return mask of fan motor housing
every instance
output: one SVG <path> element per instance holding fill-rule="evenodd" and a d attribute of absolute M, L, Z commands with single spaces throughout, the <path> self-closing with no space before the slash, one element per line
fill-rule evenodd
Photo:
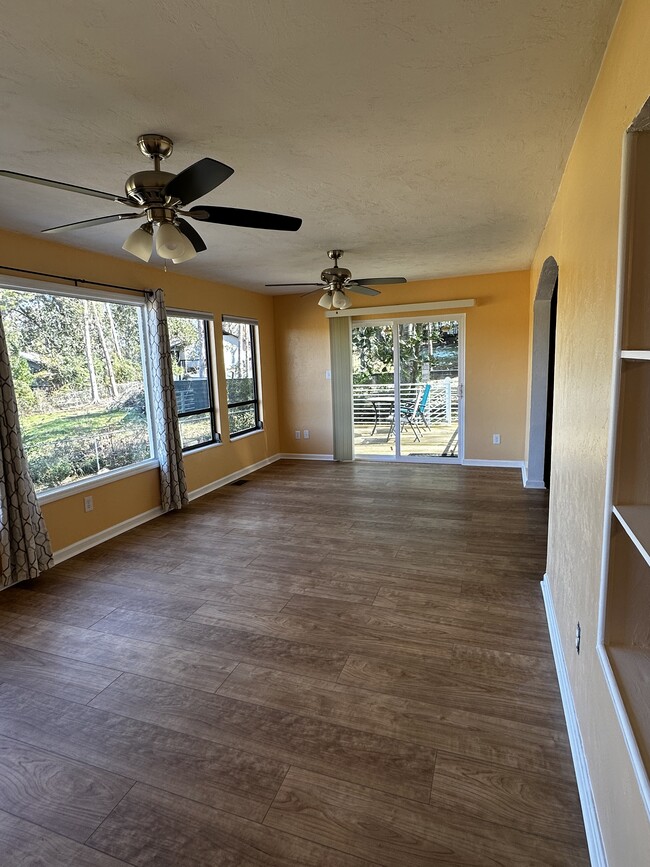
<path fill-rule="evenodd" d="M 342 283 L 351 278 L 351 273 L 348 269 L 339 267 L 332 267 L 330 268 L 326 268 L 321 274 L 321 281 L 328 284 L 337 283 Z"/>
<path fill-rule="evenodd" d="M 166 184 L 174 178 L 174 174 L 162 171 L 149 170 L 135 173 L 128 178 L 125 185 L 125 193 L 128 198 L 139 205 L 164 205 L 168 199 L 163 192 Z"/>

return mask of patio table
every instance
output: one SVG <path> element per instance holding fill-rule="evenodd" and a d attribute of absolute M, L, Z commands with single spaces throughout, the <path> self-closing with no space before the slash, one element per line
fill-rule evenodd
<path fill-rule="evenodd" d="M 364 398 L 372 404 L 374 413 L 374 423 L 371 435 L 372 437 L 374 435 L 381 419 L 381 407 L 394 406 L 395 400 L 393 393 L 387 394 L 368 394 Z"/>

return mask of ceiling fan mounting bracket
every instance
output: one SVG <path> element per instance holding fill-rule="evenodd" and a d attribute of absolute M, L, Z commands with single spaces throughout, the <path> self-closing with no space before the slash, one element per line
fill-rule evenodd
<path fill-rule="evenodd" d="M 161 134 L 143 134 L 138 137 L 137 143 L 139 148 L 143 155 L 150 157 L 152 159 L 164 160 L 170 157 L 173 151 L 173 143 L 171 139 Z"/>
<path fill-rule="evenodd" d="M 338 260 L 344 255 L 344 251 L 335 249 L 327 251 L 327 254 L 329 258 L 334 260 L 336 266 Z"/>

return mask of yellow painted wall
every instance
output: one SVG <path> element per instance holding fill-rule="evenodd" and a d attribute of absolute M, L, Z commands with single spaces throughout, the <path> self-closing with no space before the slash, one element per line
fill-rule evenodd
<path fill-rule="evenodd" d="M 382 287 L 381 295 L 354 301 L 355 306 L 364 307 L 456 299 L 476 298 L 476 306 L 472 308 L 431 312 L 446 315 L 461 312 L 466 314 L 466 458 L 488 460 L 523 460 L 525 443 L 529 306 L 529 272 L 522 271 L 425 281 Z M 280 451 L 287 453 L 332 454 L 331 392 L 325 373 L 330 366 L 328 322 L 315 294 L 304 298 L 296 296 L 275 296 L 276 338 L 280 417 Z M 294 432 L 308 428 L 312 434 L 309 440 L 296 440 Z M 492 433 L 501 433 L 501 445 L 492 445 Z"/>
<path fill-rule="evenodd" d="M 58 274 L 145 289 L 163 287 L 167 306 L 212 313 L 215 318 L 215 338 L 218 371 L 224 371 L 220 323 L 223 314 L 240 315 L 259 320 L 263 431 L 230 442 L 222 426 L 224 443 L 189 454 L 185 458 L 188 487 L 192 491 L 277 453 L 279 444 L 273 300 L 269 297 L 222 284 L 183 276 L 172 267 L 165 273 L 162 268 L 84 251 L 43 239 L 0 231 L 0 265 Z M 159 504 L 157 470 L 151 470 L 44 505 L 44 514 L 55 551 L 153 508 Z M 221 372 L 217 379 L 222 425 L 227 426 L 225 381 Z M 90 493 L 94 496 L 94 512 L 83 512 L 83 496 Z M 12 276 L 7 272 L 3 275 L 9 282 Z"/>
<path fill-rule="evenodd" d="M 560 628 L 598 812 L 611 867 L 637 867 L 650 861 L 650 824 L 642 802 L 596 652 L 608 426 L 610 407 L 622 139 L 624 132 L 650 94 L 650 7 L 647 0 L 625 0 L 569 159 L 556 200 L 538 248 L 531 273 L 531 299 L 535 292 L 541 267 L 547 256 L 555 256 L 559 266 L 557 345 L 549 536 L 548 576 Z M 582 650 L 578 657 L 572 644 L 577 620 L 582 625 Z"/>

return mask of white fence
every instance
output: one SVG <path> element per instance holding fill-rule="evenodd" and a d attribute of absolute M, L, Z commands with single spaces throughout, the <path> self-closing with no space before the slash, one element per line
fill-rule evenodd
<path fill-rule="evenodd" d="M 354 426 L 368 425 L 373 427 L 377 424 L 383 425 L 392 416 L 394 392 L 392 385 L 382 384 L 353 385 Z M 458 421 L 458 377 L 431 381 L 428 399 L 423 411 L 424 416 L 428 424 L 451 424 Z M 425 387 L 424 383 L 402 383 L 400 387 L 400 406 L 412 406 L 420 401 Z"/>

